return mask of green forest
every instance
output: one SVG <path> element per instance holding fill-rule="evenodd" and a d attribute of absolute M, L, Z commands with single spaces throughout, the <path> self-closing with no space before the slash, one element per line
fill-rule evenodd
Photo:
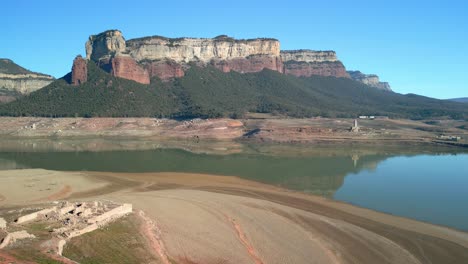
<path fill-rule="evenodd" d="M 241 74 L 236 72 L 224 73 L 212 67 L 201 68 L 193 65 L 184 76 L 166 83 L 154 77 L 149 85 L 140 84 L 133 81 L 114 77 L 96 66 L 93 62 L 88 62 L 88 81 L 80 86 L 69 85 L 70 73 L 39 90 L 10 103 L 0 105 L 0 115 L 5 116 L 77 117 L 135 117 L 200 118 L 226 117 L 241 118 L 248 112 L 269 113 L 294 117 L 355 117 L 359 115 L 370 115 L 417 119 L 440 117 L 459 119 L 468 119 L 468 105 L 460 103 L 434 99 L 412 94 L 405 95 L 376 89 L 351 79 L 343 78 L 312 76 L 308 78 L 301 78 L 285 75 L 269 70 L 256 73 Z"/>

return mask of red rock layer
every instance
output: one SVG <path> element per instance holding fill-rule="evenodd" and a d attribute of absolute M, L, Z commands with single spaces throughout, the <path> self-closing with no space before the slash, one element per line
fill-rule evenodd
<path fill-rule="evenodd" d="M 110 63 L 111 65 L 111 72 L 114 76 L 131 80 L 144 84 L 150 84 L 150 78 L 149 74 L 147 70 L 139 66 L 135 60 L 130 57 L 118 56 L 113 58 L 112 58 Z"/>
<path fill-rule="evenodd" d="M 78 56 L 74 59 L 72 69 L 71 84 L 75 86 L 77 86 L 87 81 L 87 61 L 80 56 Z"/>
<path fill-rule="evenodd" d="M 151 77 L 158 76 L 161 80 L 166 81 L 175 78 L 183 77 L 184 75 L 184 71 L 182 66 L 176 62 L 174 61 L 168 60 L 164 60 L 166 61 L 155 61 L 147 63 L 144 63 L 143 66 L 149 73 Z"/>
<path fill-rule="evenodd" d="M 260 55 L 258 56 L 250 56 L 246 58 L 238 58 L 229 60 L 217 61 L 214 60 L 211 62 L 213 66 L 224 72 L 236 71 L 237 72 L 244 73 L 259 72 L 265 69 L 269 69 L 283 73 L 283 64 L 281 58 L 277 57 L 269 56 L 264 56 Z"/>
<path fill-rule="evenodd" d="M 289 61 L 284 64 L 284 73 L 286 74 L 293 75 L 299 77 L 309 77 L 313 75 L 341 77 L 350 78 L 349 74 L 347 73 L 345 68 L 343 64 L 339 61 L 333 62 L 316 62 L 312 63 L 304 62 Z"/>

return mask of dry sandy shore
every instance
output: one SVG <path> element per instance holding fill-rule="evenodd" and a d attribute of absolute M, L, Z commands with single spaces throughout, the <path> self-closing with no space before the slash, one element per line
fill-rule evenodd
<path fill-rule="evenodd" d="M 359 120 L 359 131 L 349 132 L 354 123 L 354 119 L 324 118 L 291 119 L 287 118 L 280 119 L 271 117 L 263 119 L 248 119 L 236 120 L 224 118 L 216 119 L 197 119 L 180 121 L 168 119 L 142 118 L 47 118 L 25 117 L 0 117 L 0 135 L 2 139 L 15 138 L 25 139 L 29 138 L 81 138 L 104 137 L 142 139 L 189 139 L 193 140 L 206 139 L 228 140 L 239 139 L 254 141 L 324 143 L 338 144 L 349 143 L 396 144 L 444 144 L 448 143 L 468 147 L 468 122 L 453 120 L 430 120 L 422 121 L 390 119 L 368 120 Z M 441 134 L 463 138 L 458 142 L 448 142 L 438 138 Z"/>
<path fill-rule="evenodd" d="M 447 228 L 384 214 L 313 196 L 297 193 L 235 177 L 176 173 L 150 173 L 138 174 L 53 172 L 41 170 L 0 171 L 0 208 L 15 207 L 42 203 L 51 199 L 108 199 L 120 202 L 131 202 L 136 211 L 151 222 L 151 226 L 145 229 L 150 234 L 152 247 L 159 257 L 159 263 L 169 263 L 168 258 L 179 263 L 399 263 L 464 263 L 468 258 L 468 234 Z M 56 187 L 49 189 L 27 187 L 28 179 L 35 179 L 36 186 L 42 186 L 54 182 Z M 1 188 L 12 183 L 12 177 L 19 179 L 13 188 Z"/>

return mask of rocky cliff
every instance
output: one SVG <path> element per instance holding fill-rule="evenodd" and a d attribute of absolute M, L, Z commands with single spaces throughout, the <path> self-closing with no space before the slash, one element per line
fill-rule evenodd
<path fill-rule="evenodd" d="M 242 40 L 234 39 L 225 35 L 219 36 L 211 39 L 207 38 L 169 38 L 156 36 L 125 40 L 121 32 L 117 30 L 110 30 L 99 34 L 90 36 L 86 44 L 86 58 L 95 62 L 100 67 L 115 76 L 146 84 L 150 83 L 152 77 L 157 77 L 163 80 L 168 80 L 185 76 L 186 71 L 193 65 L 202 66 L 212 66 L 224 72 L 236 71 L 242 73 L 258 72 L 267 69 L 300 77 L 309 77 L 315 75 L 351 78 L 342 62 L 338 59 L 334 51 L 295 50 L 280 51 L 280 43 L 277 39 L 262 38 Z M 390 90 L 388 84 L 380 82 L 375 75 L 360 75 L 354 78 L 362 82 L 379 89 Z"/>
<path fill-rule="evenodd" d="M 28 94 L 41 88 L 51 83 L 54 79 L 53 77 L 48 75 L 32 72 L 16 64 L 12 61 L 8 59 L 0 59 L 0 89 L 4 91 L 14 92 L 21 94 Z"/>
<path fill-rule="evenodd" d="M 365 74 L 359 71 L 348 71 L 349 74 L 351 78 L 355 80 L 363 83 L 369 86 L 379 89 L 387 91 L 392 91 L 390 86 L 388 82 L 380 82 L 379 78 L 377 75 L 373 74 Z"/>
<path fill-rule="evenodd" d="M 238 40 L 225 36 L 219 36 L 213 39 L 197 38 L 180 38 L 174 39 L 157 36 L 134 39 L 126 41 L 119 30 L 111 30 L 90 37 L 86 45 L 87 58 L 96 62 L 104 69 L 116 76 L 133 80 L 142 83 L 149 83 L 150 78 L 156 76 L 164 80 L 183 76 L 190 63 L 195 63 L 200 66 L 211 65 L 225 72 L 234 71 L 243 73 L 260 71 L 266 68 L 277 71 L 282 72 L 283 67 L 280 55 L 280 44 L 278 40 L 272 39 L 260 39 Z"/>
<path fill-rule="evenodd" d="M 284 63 L 284 73 L 300 77 L 309 77 L 313 75 L 343 77 L 350 78 L 342 62 L 338 60 L 335 51 L 324 51 L 302 50 L 287 50 L 285 51 L 281 51 L 281 58 Z"/>
<path fill-rule="evenodd" d="M 87 81 L 87 60 L 83 59 L 79 54 L 75 59 L 73 63 L 72 69 L 71 80 L 71 84 L 75 86 L 77 86 Z"/>

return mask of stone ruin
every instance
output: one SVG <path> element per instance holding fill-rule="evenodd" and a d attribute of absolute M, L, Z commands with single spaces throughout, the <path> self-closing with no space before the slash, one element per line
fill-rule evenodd
<path fill-rule="evenodd" d="M 350 129 L 351 132 L 358 132 L 360 131 L 360 127 L 359 127 L 357 119 L 354 119 L 354 121 L 353 125 Z"/>
<path fill-rule="evenodd" d="M 15 225 L 27 224 L 32 221 L 44 221 L 52 224 L 56 222 L 60 226 L 52 230 L 53 238 L 50 240 L 56 242 L 53 249 L 60 255 L 67 240 L 96 230 L 106 225 L 112 221 L 122 217 L 128 214 L 132 213 L 132 204 L 118 204 L 111 202 L 94 201 L 92 202 L 77 202 L 73 203 L 67 202 L 62 202 L 50 208 L 48 208 L 19 217 L 14 222 Z M 29 238 L 35 237 L 29 234 L 25 231 L 9 233 L 2 241 L 0 248 L 6 247 L 10 243 L 18 239 Z"/>
<path fill-rule="evenodd" d="M 24 230 L 21 231 L 18 231 L 10 233 L 7 234 L 1 241 L 0 245 L 0 249 L 2 249 L 9 245 L 11 243 L 17 242 L 15 241 L 18 240 L 30 238 L 35 238 L 35 236 L 31 234 Z"/>

